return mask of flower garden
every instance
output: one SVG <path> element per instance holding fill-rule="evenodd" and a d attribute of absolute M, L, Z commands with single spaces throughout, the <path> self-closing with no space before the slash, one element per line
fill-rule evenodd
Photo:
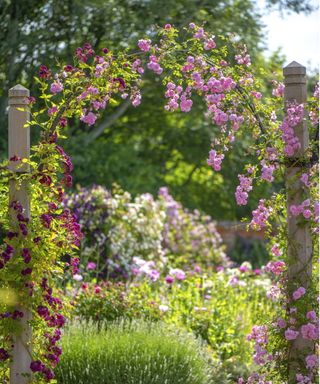
<path fill-rule="evenodd" d="M 303 67 L 296 63 L 284 69 L 285 86 L 281 77 L 270 78 L 271 89 L 266 89 L 253 70 L 249 51 L 235 36 L 213 36 L 204 26 L 191 23 L 180 30 L 168 23 L 151 37 L 142 35 L 135 51 L 116 52 L 103 47 L 97 52 L 88 42 L 76 49 L 73 62 L 54 65 L 41 64 L 35 80 L 40 96 L 24 96 L 25 88 L 11 89 L 9 116 L 25 116 L 20 129 L 37 131 L 37 141 L 31 146 L 30 154 L 14 152 L 17 137 L 9 138 L 10 158 L 1 164 L 0 197 L 1 201 L 0 292 L 0 383 L 180 384 L 238 383 L 245 384 L 318 383 L 318 340 L 317 259 L 319 214 L 317 140 L 319 88 L 304 100 L 294 99 L 290 93 L 294 85 L 304 86 Z M 143 76 L 148 70 L 164 92 L 161 102 L 167 114 L 191 112 L 195 103 L 202 104 L 202 117 L 219 129 L 213 139 L 206 163 L 216 177 L 236 144 L 242 141 L 248 161 L 238 178 L 233 197 L 239 206 L 246 206 L 252 195 L 258 194 L 258 205 L 242 224 L 252 231 L 264 231 L 269 261 L 255 268 L 248 261 L 238 264 L 230 258 L 213 218 L 200 210 L 188 208 L 174 197 L 169 188 L 160 185 L 156 194 L 145 193 L 133 195 L 116 184 L 108 186 L 72 187 L 74 166 L 63 145 L 68 141 L 68 127 L 76 120 L 82 122 L 89 131 L 110 106 L 128 101 L 136 109 L 143 103 Z M 262 185 L 267 185 L 268 194 L 259 195 Z M 248 135 L 253 139 L 254 145 L 245 147 Z"/>

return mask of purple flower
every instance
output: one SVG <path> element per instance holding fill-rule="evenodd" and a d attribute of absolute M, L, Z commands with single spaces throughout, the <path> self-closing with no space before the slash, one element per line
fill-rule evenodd
<path fill-rule="evenodd" d="M 40 65 L 39 72 L 39 77 L 44 79 L 48 79 L 51 75 L 51 73 L 49 69 L 44 65 Z"/>
<path fill-rule="evenodd" d="M 4 348 L 0 348 L 0 361 L 4 361 L 8 359 L 9 358 L 9 354 L 8 353 Z"/>
<path fill-rule="evenodd" d="M 21 273 L 23 276 L 30 275 L 32 272 L 32 268 L 25 268 L 27 269 L 23 269 L 21 272 Z"/>
<path fill-rule="evenodd" d="M 25 224 L 21 223 L 20 222 L 19 227 L 23 236 L 27 236 L 28 232 L 27 226 Z"/>
<path fill-rule="evenodd" d="M 52 183 L 52 178 L 50 176 L 46 175 L 42 175 L 42 176 L 39 180 L 39 182 L 43 185 L 50 186 Z"/>
<path fill-rule="evenodd" d="M 71 187 L 73 182 L 73 179 L 71 175 L 69 174 L 68 174 L 64 176 L 62 180 L 62 183 L 67 187 Z"/>
<path fill-rule="evenodd" d="M 17 233 L 16 232 L 8 231 L 7 234 L 8 239 L 10 240 L 15 237 L 17 237 Z"/>
<path fill-rule="evenodd" d="M 52 380 L 55 376 L 53 371 L 49 368 L 47 368 L 45 367 L 42 372 L 43 372 L 44 375 L 46 380 L 48 381 Z"/>
<path fill-rule="evenodd" d="M 41 318 L 47 319 L 48 318 L 50 314 L 48 308 L 44 306 L 38 306 L 37 308 L 37 312 Z"/>
<path fill-rule="evenodd" d="M 167 284 L 172 284 L 174 281 L 174 277 L 173 277 L 169 275 L 167 276 L 166 276 L 165 280 Z"/>
<path fill-rule="evenodd" d="M 64 71 L 69 72 L 71 72 L 73 70 L 73 66 L 69 64 L 64 67 Z"/>
<path fill-rule="evenodd" d="M 12 319 L 13 319 L 15 320 L 19 318 L 23 318 L 24 314 L 23 316 L 23 312 L 16 310 L 12 313 L 12 317 L 11 315 Z"/>
<path fill-rule="evenodd" d="M 44 227 L 49 228 L 52 220 L 53 220 L 52 216 L 48 214 L 42 214 L 41 217 L 42 222 Z"/>
<path fill-rule="evenodd" d="M 32 361 L 30 365 L 30 368 L 32 372 L 42 372 L 44 370 L 45 366 L 41 361 L 37 360 L 36 361 Z"/>
<path fill-rule="evenodd" d="M 24 261 L 27 265 L 31 260 L 31 256 L 30 252 L 28 248 L 23 248 L 22 252 L 22 256 L 24 260 Z"/>
<path fill-rule="evenodd" d="M 96 269 L 96 264 L 93 262 L 88 262 L 86 269 L 88 270 L 92 270 Z"/>

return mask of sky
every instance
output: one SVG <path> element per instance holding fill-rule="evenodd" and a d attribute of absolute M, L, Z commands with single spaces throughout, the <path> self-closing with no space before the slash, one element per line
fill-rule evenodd
<path fill-rule="evenodd" d="M 287 58 L 286 65 L 292 61 L 296 61 L 305 66 L 311 70 L 319 67 L 320 55 L 320 41 L 319 37 L 320 27 L 320 15 L 319 10 L 315 11 L 310 15 L 292 13 L 281 16 L 279 11 L 275 10 L 266 14 L 266 9 L 264 5 L 264 0 L 257 0 L 257 5 L 264 15 L 262 20 L 265 25 L 266 41 L 268 48 L 267 55 L 281 46 L 282 52 Z M 315 5 L 319 5 L 318 1 L 314 0 L 311 2 Z"/>

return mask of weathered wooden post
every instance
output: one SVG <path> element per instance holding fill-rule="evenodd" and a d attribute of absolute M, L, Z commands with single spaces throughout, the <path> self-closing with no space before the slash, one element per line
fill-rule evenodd
<path fill-rule="evenodd" d="M 27 107 L 28 102 L 29 90 L 20 85 L 17 85 L 9 90 L 9 122 L 8 126 L 9 150 L 9 159 L 15 156 L 19 158 L 29 158 L 30 152 L 30 132 L 29 127 L 24 127 L 29 118 L 29 111 L 20 109 Z M 23 318 L 19 320 L 22 326 L 22 332 L 18 336 L 14 336 L 14 341 L 12 361 L 10 368 L 10 384 L 26 384 L 30 382 L 30 376 L 25 374 L 31 373 L 30 369 L 31 357 L 31 326 L 27 323 L 31 318 L 31 313 L 23 307 L 23 303 L 19 303 L 17 310 L 23 312 Z M 24 210 L 24 215 L 30 219 L 30 204 L 26 181 L 19 186 L 15 180 L 10 180 L 10 188 L 9 199 L 10 203 L 14 201 L 19 201 Z M 16 173 L 25 172 L 30 172 L 29 167 L 26 163 L 21 166 L 21 161 L 9 161 L 9 169 Z M 12 224 L 17 226 L 16 219 L 12 212 Z M 14 255 L 14 257 L 20 257 L 20 255 Z"/>
<path fill-rule="evenodd" d="M 287 225 L 288 239 L 288 257 L 289 261 L 288 272 L 288 294 L 291 296 L 294 289 L 301 286 L 307 289 L 310 284 L 312 272 L 312 242 L 310 228 L 307 221 L 301 223 L 301 215 L 293 216 L 290 212 L 290 205 L 300 205 L 302 201 L 306 198 L 303 184 L 300 180 L 301 172 L 308 167 L 308 160 L 306 153 L 309 143 L 309 135 L 308 128 L 305 121 L 303 121 L 294 128 L 295 136 L 300 140 L 301 148 L 295 152 L 294 157 L 287 159 L 286 173 L 287 209 L 288 221 Z M 299 104 L 305 103 L 307 99 L 306 68 L 296 62 L 292 62 L 283 69 L 285 88 L 285 92 L 284 96 L 285 104 L 295 101 Z M 296 383 L 296 373 L 299 373 L 299 365 L 304 364 L 302 352 L 313 351 L 313 341 L 303 339 L 300 334 L 298 338 L 290 343 L 289 360 L 288 373 L 289 371 L 289 383 Z"/>

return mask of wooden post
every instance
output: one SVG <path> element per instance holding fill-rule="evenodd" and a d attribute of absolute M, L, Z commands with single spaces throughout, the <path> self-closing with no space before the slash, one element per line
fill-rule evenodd
<path fill-rule="evenodd" d="M 17 109 L 25 108 L 28 103 L 29 90 L 20 85 L 17 85 L 9 90 L 9 122 L 8 126 L 9 148 L 9 160 L 14 156 L 21 158 L 29 158 L 30 152 L 30 132 L 29 127 L 24 127 L 29 119 L 29 112 L 26 110 L 22 111 Z M 31 318 L 31 312 L 23 307 L 23 303 L 19 303 L 19 305 L 16 309 L 23 312 L 24 316 L 20 321 L 22 328 L 21 334 L 14 336 L 14 341 L 12 357 L 12 362 L 10 368 L 10 384 L 25 384 L 30 383 L 30 376 L 31 372 L 30 368 L 31 358 L 31 337 L 32 333 L 31 326 L 27 323 Z M 14 180 L 10 180 L 9 202 L 18 201 L 22 206 L 24 210 L 23 214 L 30 219 L 30 203 L 27 191 L 27 185 L 25 182 L 20 185 Z M 9 169 L 16 173 L 29 172 L 29 167 L 26 163 L 21 166 L 21 161 L 9 161 Z M 12 214 L 12 224 L 17 226 L 16 219 Z M 18 254 L 13 257 L 21 257 Z"/>
<path fill-rule="evenodd" d="M 310 228 L 307 221 L 301 223 L 301 215 L 293 216 L 290 212 L 290 205 L 300 205 L 302 201 L 306 198 L 303 184 L 300 180 L 300 176 L 302 172 L 308 165 L 308 160 L 306 156 L 306 152 L 309 144 L 309 136 L 308 129 L 305 120 L 295 127 L 295 135 L 299 140 L 301 147 L 294 155 L 292 159 L 288 157 L 285 176 L 287 197 L 287 214 L 288 220 L 287 224 L 288 240 L 288 258 L 289 262 L 288 271 L 288 295 L 291 299 L 294 290 L 301 286 L 307 289 L 310 284 L 312 272 L 312 242 Z M 285 88 L 285 92 L 284 96 L 285 104 L 295 101 L 299 104 L 306 102 L 307 98 L 306 73 L 306 68 L 296 62 L 292 62 L 283 69 Z M 299 333 L 298 339 L 290 342 L 288 372 L 289 379 L 288 383 L 296 383 L 296 374 L 302 372 L 299 368 L 304 367 L 305 363 L 303 356 L 305 356 L 305 352 L 313 353 L 313 342 L 302 338 Z"/>

